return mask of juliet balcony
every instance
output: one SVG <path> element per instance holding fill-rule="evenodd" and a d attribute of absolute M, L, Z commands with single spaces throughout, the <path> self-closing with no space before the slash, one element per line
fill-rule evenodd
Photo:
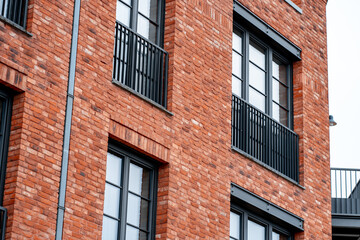
<path fill-rule="evenodd" d="M 27 12 L 28 0 L 0 0 L 0 16 L 11 23 L 14 23 L 24 29 L 26 28 Z"/>
<path fill-rule="evenodd" d="M 124 25 L 117 20 L 115 30 L 115 41 L 113 63 L 113 82 L 156 105 L 166 108 L 167 106 L 167 91 L 168 53 L 164 50 Z"/>
<path fill-rule="evenodd" d="M 297 134 L 291 130 L 257 109 L 242 99 L 234 95 L 232 97 L 232 148 L 253 159 L 259 163 L 296 182 L 299 182 L 299 142 L 299 138 Z"/>

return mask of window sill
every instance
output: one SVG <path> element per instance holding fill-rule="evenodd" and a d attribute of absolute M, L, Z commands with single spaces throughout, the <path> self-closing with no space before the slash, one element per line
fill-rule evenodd
<path fill-rule="evenodd" d="M 298 12 L 301 14 L 302 14 L 302 9 L 293 2 L 290 0 L 285 0 L 285 2 L 286 2 L 291 6 Z"/>
<path fill-rule="evenodd" d="M 2 21 L 13 27 L 26 34 L 27 36 L 31 37 L 34 35 L 26 30 L 26 29 L 10 20 L 0 15 L 0 21 Z"/>
<path fill-rule="evenodd" d="M 231 146 L 231 150 L 232 150 L 252 160 L 258 164 L 262 166 L 272 172 L 282 177 L 293 184 L 305 190 L 306 188 L 294 180 L 290 178 L 282 173 L 267 165 L 252 156 L 241 150 L 233 146 Z"/>
<path fill-rule="evenodd" d="M 126 86 L 127 85 L 122 84 L 115 80 L 112 80 L 112 83 L 128 91 L 145 101 L 149 103 L 155 107 L 165 112 L 171 116 L 175 115 L 174 114 L 165 108 L 161 105 L 150 99 L 135 91 L 131 88 Z"/>

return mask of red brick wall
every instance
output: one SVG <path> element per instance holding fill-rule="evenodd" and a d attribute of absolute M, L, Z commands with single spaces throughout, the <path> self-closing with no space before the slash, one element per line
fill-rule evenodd
<path fill-rule="evenodd" d="M 303 14 L 298 13 L 288 4 L 281 0 L 255 1 L 241 1 L 245 6 L 302 49 L 302 61 L 294 63 L 294 91 L 295 131 L 300 135 L 300 183 L 305 189 L 299 187 L 241 155 L 231 150 L 231 55 L 233 0 L 166 0 L 165 48 L 169 53 L 169 109 L 173 116 L 155 107 L 125 90 L 111 83 L 112 71 L 113 37 L 116 1 L 89 1 L 83 0 L 81 4 L 78 51 L 68 175 L 64 229 L 64 239 L 101 239 L 103 201 L 104 197 L 106 156 L 109 137 L 122 142 L 164 163 L 160 170 L 158 198 L 156 235 L 157 239 L 227 239 L 229 234 L 230 183 L 233 182 L 305 219 L 304 232 L 296 235 L 296 239 L 331 239 L 331 233 L 327 77 L 325 1 L 308 1 L 302 4 Z M 19 239 L 36 237 L 40 239 L 54 239 L 65 107 L 73 5 L 73 1 L 39 1 L 32 2 L 28 31 L 32 33 L 32 38 L 0 21 L 0 46 L 1 56 L 27 70 L 26 87 L 15 98 L 6 188 L 5 204 L 10 213 L 6 238 Z"/>

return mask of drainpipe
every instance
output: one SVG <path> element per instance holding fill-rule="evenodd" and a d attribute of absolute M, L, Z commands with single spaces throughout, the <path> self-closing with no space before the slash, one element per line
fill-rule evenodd
<path fill-rule="evenodd" d="M 66 103 L 65 121 L 64 130 L 63 142 L 62 155 L 61 170 L 58 202 L 57 219 L 55 238 L 57 240 L 61 240 L 62 238 L 65 208 L 65 199 L 67 179 L 70 140 L 71 128 L 72 115 L 74 96 L 75 75 L 76 65 L 76 61 L 78 40 L 79 20 L 80 10 L 80 6 L 81 0 L 74 0 L 73 24 L 72 31 L 72 35 L 69 66 L 68 81 L 68 85 Z"/>

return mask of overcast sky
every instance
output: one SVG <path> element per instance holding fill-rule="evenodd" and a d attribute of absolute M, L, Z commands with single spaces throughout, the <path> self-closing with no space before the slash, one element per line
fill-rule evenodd
<path fill-rule="evenodd" d="M 328 56 L 330 114 L 334 116 L 334 120 L 339 124 L 330 128 L 330 153 L 331 167 L 360 168 L 360 72 L 360 0 L 328 0 L 327 7 Z"/>

